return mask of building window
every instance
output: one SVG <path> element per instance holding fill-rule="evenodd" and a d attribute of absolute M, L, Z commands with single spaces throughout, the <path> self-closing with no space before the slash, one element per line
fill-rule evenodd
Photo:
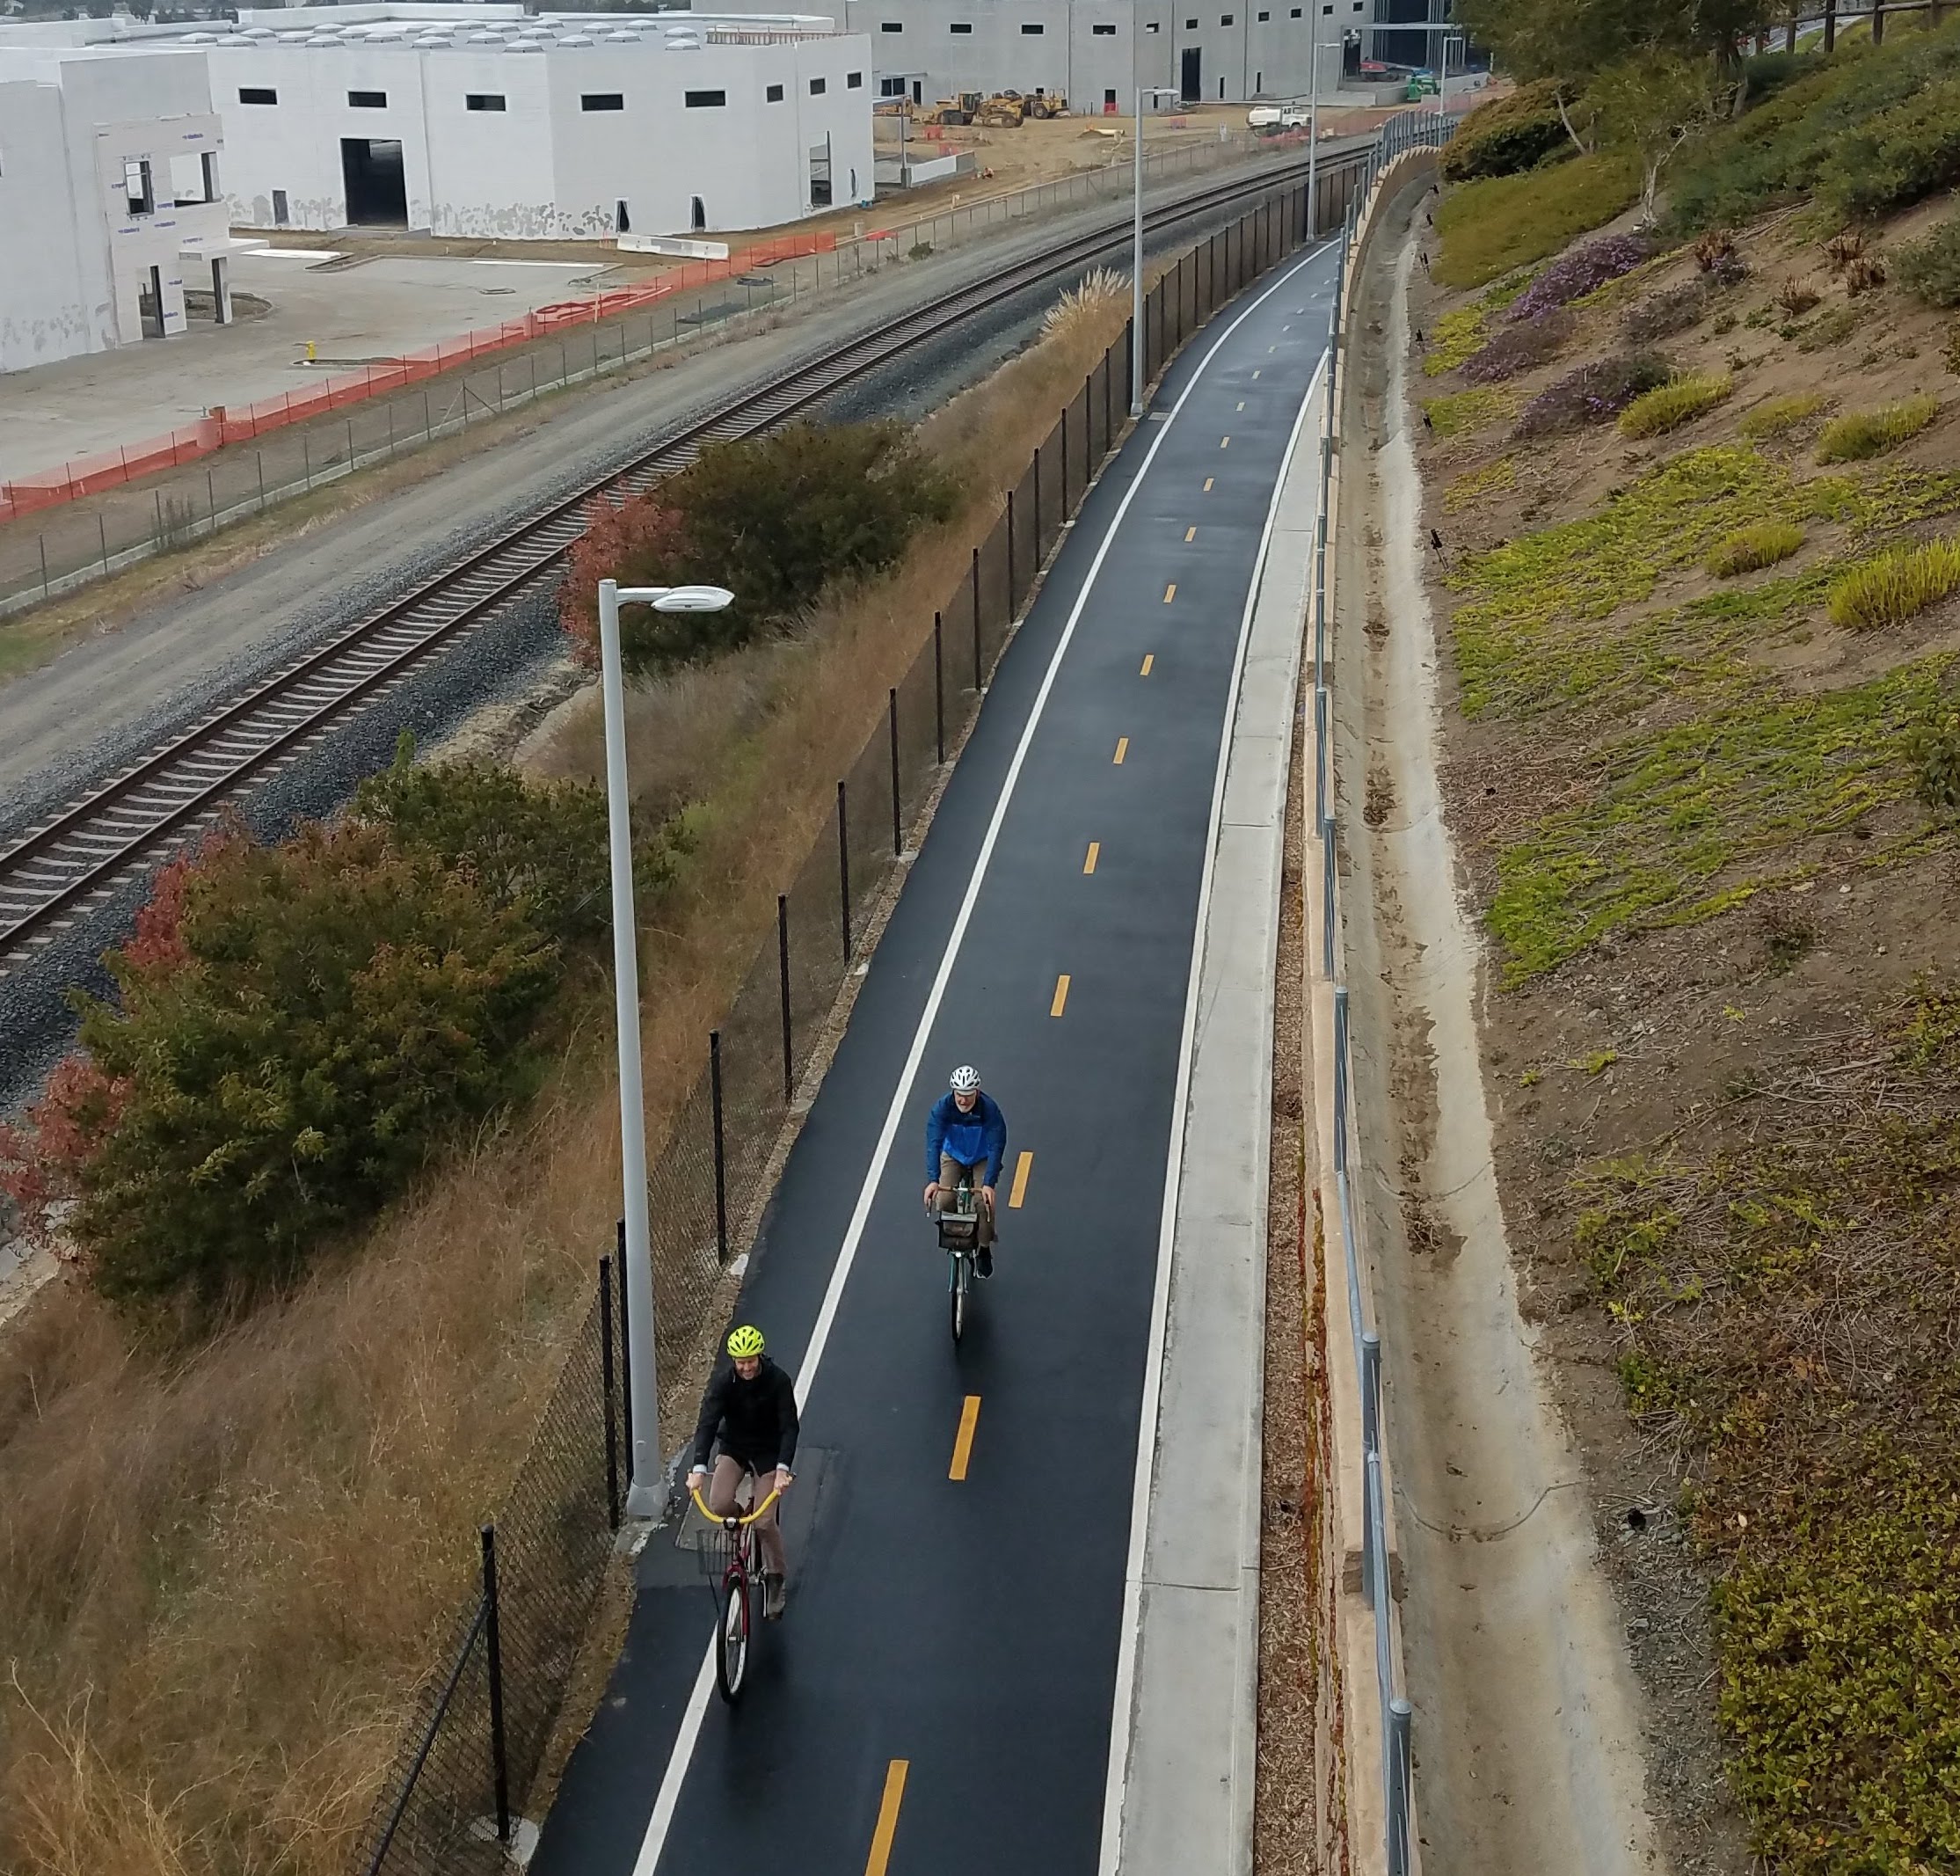
<path fill-rule="evenodd" d="M 263 87 L 241 87 L 237 94 L 240 105 L 259 106 L 275 106 L 278 100 L 276 89 Z"/>
<path fill-rule="evenodd" d="M 1147 22 L 1145 29 L 1148 33 L 1157 33 L 1160 30 L 1160 23 L 1155 21 Z"/>
<path fill-rule="evenodd" d="M 581 110 L 585 112 L 616 112 L 623 110 L 623 94 L 609 93 L 606 94 L 581 94 Z"/>
<path fill-rule="evenodd" d="M 1235 22 L 1235 16 L 1229 13 L 1220 15 L 1220 27 L 1231 27 Z"/>
<path fill-rule="evenodd" d="M 1257 20 L 1260 23 L 1264 23 L 1270 21 L 1271 16 L 1270 11 L 1261 11 L 1257 15 Z"/>
<path fill-rule="evenodd" d="M 880 77 L 879 96 L 886 99 L 902 98 L 905 94 L 905 82 L 903 78 Z"/>
<path fill-rule="evenodd" d="M 1300 19 L 1302 16 L 1302 9 L 1296 7 L 1291 10 L 1290 17 L 1294 19 Z"/>
<path fill-rule="evenodd" d="M 1038 36 L 1043 34 L 1046 30 L 1042 23 L 1023 23 L 1020 29 L 1023 35 L 1029 36 Z"/>
<path fill-rule="evenodd" d="M 951 23 L 949 29 L 951 34 L 959 35 L 970 35 L 973 30 L 971 23 Z"/>
<path fill-rule="evenodd" d="M 774 103 L 784 101 L 784 86 L 779 83 L 766 86 L 766 102 Z"/>
<path fill-rule="evenodd" d="M 888 33 L 900 33 L 903 30 L 902 22 L 885 21 L 880 23 L 880 31 Z"/>
<path fill-rule="evenodd" d="M 812 96 L 825 95 L 827 90 L 827 80 L 822 77 L 813 77 L 809 80 L 809 94 Z"/>
<path fill-rule="evenodd" d="M 726 99 L 725 90 L 710 90 L 689 91 L 684 91 L 684 106 L 688 108 L 714 108 L 725 106 Z"/>
<path fill-rule="evenodd" d="M 219 201 L 218 156 L 215 150 L 207 150 L 200 153 L 204 199 L 208 203 Z"/>
<path fill-rule="evenodd" d="M 350 107 L 361 108 L 385 109 L 387 105 L 387 94 L 383 91 L 350 91 L 347 94 L 347 101 Z"/>
<path fill-rule="evenodd" d="M 126 159 L 125 167 L 125 186 L 128 214 L 131 216 L 152 215 L 156 209 L 152 168 L 149 159 Z"/>
<path fill-rule="evenodd" d="M 1092 34 L 1096 36 L 1115 36 L 1117 28 L 1114 23 L 1109 24 L 1093 24 L 1092 28 Z"/>
<path fill-rule="evenodd" d="M 1185 31 L 1197 31 L 1199 25 L 1197 18 L 1188 18 L 1184 23 Z"/>
<path fill-rule="evenodd" d="M 504 113 L 506 107 L 506 97 L 502 94 L 466 94 L 466 109 L 470 112 L 485 112 Z"/>
<path fill-rule="evenodd" d="M 1114 88 L 1104 88 L 1104 99 L 1105 106 L 1114 106 L 1117 102 L 1117 93 Z"/>
<path fill-rule="evenodd" d="M 863 85 L 863 71 L 847 73 L 847 89 L 861 89 Z"/>

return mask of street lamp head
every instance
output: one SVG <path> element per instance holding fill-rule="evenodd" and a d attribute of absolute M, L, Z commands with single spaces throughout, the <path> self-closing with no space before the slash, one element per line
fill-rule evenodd
<path fill-rule="evenodd" d="M 724 610 L 733 602 L 734 595 L 728 590 L 712 586 L 696 585 L 681 587 L 670 589 L 652 602 L 654 610 L 666 613 L 705 613 Z"/>

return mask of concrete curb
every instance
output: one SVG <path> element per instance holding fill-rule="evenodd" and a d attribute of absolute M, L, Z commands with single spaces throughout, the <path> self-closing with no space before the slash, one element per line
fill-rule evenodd
<path fill-rule="evenodd" d="M 1257 1751 L 1265 1273 L 1275 979 L 1286 802 L 1304 614 L 1311 583 L 1319 465 L 1308 443 L 1321 413 L 1324 363 L 1302 401 L 1271 515 L 1264 560 L 1251 603 L 1219 812 L 1195 1001 L 1196 1022 L 1172 1234 L 1170 1293 L 1142 1579 L 1134 1703 L 1129 1719 L 1127 1795 L 1118 1868 L 1122 1876 L 1192 1876 L 1196 1871 L 1250 1872 Z"/>

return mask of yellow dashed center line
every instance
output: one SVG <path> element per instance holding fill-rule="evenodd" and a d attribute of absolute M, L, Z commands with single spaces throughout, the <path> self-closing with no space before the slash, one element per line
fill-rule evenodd
<path fill-rule="evenodd" d="M 894 1759 L 889 1765 L 865 1869 L 865 1876 L 886 1876 L 908 1769 L 908 1761 Z"/>
<path fill-rule="evenodd" d="M 1099 857 L 1099 843 L 1091 841 L 1089 844 L 1082 871 L 1085 875 L 1089 875 L 1095 872 Z"/>
<path fill-rule="evenodd" d="M 1240 412 L 1243 411 L 1245 407 L 1245 400 L 1240 400 L 1236 405 L 1236 410 Z"/>
<path fill-rule="evenodd" d="M 1188 528 L 1184 538 L 1187 544 L 1194 540 L 1197 529 L 1194 525 Z"/>
<path fill-rule="evenodd" d="M 1175 581 L 1167 584 L 1163 596 L 1163 603 L 1168 604 L 1173 602 L 1177 588 Z"/>
<path fill-rule="evenodd" d="M 1154 663 L 1154 653 L 1146 653 L 1143 658 L 1139 675 L 1148 677 L 1151 673 Z"/>
<path fill-rule="evenodd" d="M 1221 450 L 1228 448 L 1230 441 L 1229 435 L 1222 436 L 1220 447 Z"/>
<path fill-rule="evenodd" d="M 980 1405 L 980 1396 L 969 1396 L 965 1398 L 948 1476 L 951 1481 L 963 1482 L 967 1475 L 977 1420 Z"/>
<path fill-rule="evenodd" d="M 1128 744 L 1128 738 L 1125 736 L 1118 739 L 1112 759 L 1114 765 L 1121 765 L 1125 763 Z"/>
<path fill-rule="evenodd" d="M 1063 1015 L 1067 997 L 1071 980 L 1069 974 L 1060 974 L 1058 978 L 1051 1005 L 1051 1017 L 1059 1018 Z"/>
<path fill-rule="evenodd" d="M 1031 1172 L 1033 1156 L 1031 1150 L 1024 1150 L 1019 1154 L 1009 1200 L 1009 1208 L 1022 1208 Z"/>
<path fill-rule="evenodd" d="M 1256 381 L 1261 376 L 1261 369 L 1256 369 L 1252 375 L 1252 379 Z"/>
<path fill-rule="evenodd" d="M 1212 491 L 1213 485 L 1214 478 L 1207 477 L 1204 484 L 1204 492 L 1208 493 Z"/>

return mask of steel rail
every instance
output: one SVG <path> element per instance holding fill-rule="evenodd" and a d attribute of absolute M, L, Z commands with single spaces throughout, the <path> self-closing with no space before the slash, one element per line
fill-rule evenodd
<path fill-rule="evenodd" d="M 37 826 L 0 854 L 0 975 L 4 975 L 115 889 L 135 869 L 210 822 L 225 799 L 247 783 L 298 760 L 337 720 L 360 711 L 405 681 L 434 653 L 476 630 L 543 580 L 583 533 L 591 503 L 638 493 L 695 460 L 705 444 L 765 431 L 852 380 L 1013 296 L 1110 250 L 1125 237 L 1127 214 L 1049 247 L 982 281 L 940 296 L 812 356 L 769 385 L 740 393 L 653 444 L 638 456 L 516 525 L 232 699 Z M 1148 219 L 1160 231 L 1247 196 L 1261 197 L 1291 186 L 1307 173 L 1304 158 L 1258 177 L 1215 183 L 1162 205 Z M 1322 158 L 1322 173 L 1331 173 L 1365 160 L 1365 148 Z"/>

